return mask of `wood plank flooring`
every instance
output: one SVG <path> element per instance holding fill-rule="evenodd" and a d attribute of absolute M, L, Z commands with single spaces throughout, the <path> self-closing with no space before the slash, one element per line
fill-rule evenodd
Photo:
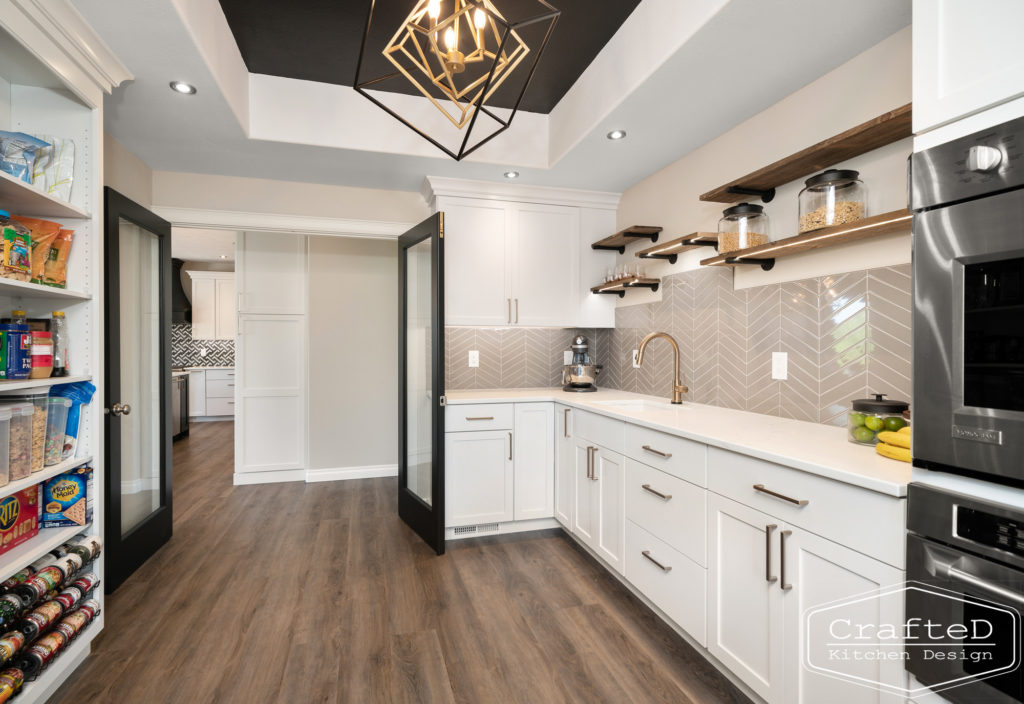
<path fill-rule="evenodd" d="M 711 704 L 748 702 L 740 692 L 560 531 L 450 542 L 448 555 L 438 558 L 397 518 L 395 479 L 232 486 L 232 423 L 199 423 L 174 449 L 174 538 L 107 599 L 106 628 L 94 643 L 93 654 L 51 699 L 52 704 L 163 702 L 377 704 L 597 703 L 658 702 Z"/>

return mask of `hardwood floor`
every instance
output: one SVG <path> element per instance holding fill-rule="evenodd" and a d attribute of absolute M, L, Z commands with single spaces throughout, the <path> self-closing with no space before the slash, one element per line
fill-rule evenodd
<path fill-rule="evenodd" d="M 174 445 L 174 538 L 107 599 L 106 628 L 94 644 L 93 654 L 51 700 L 53 704 L 160 702 L 424 703 L 670 702 L 674 704 L 749 701 L 561 531 L 450 542 L 448 554 L 439 558 L 396 517 L 396 480 L 374 479 L 308 484 L 232 485 L 232 423 L 193 423 L 191 438 Z"/>

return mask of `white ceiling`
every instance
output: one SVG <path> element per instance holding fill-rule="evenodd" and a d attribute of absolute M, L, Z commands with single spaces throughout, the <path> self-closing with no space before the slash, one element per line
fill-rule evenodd
<path fill-rule="evenodd" d="M 601 119 L 586 126 L 575 145 L 549 169 L 522 167 L 519 183 L 621 191 L 781 99 L 910 23 L 910 0 L 859 0 L 855 5 L 817 0 L 729 0 L 657 69 Z M 155 170 L 229 175 L 416 191 L 427 174 L 497 181 L 510 164 L 453 161 L 440 157 L 318 146 L 315 134 L 300 144 L 248 138 L 171 0 L 72 0 L 76 6 L 137 78 L 116 89 L 105 105 L 105 129 Z M 394 128 L 397 140 L 406 141 L 406 128 L 381 111 L 372 128 Z M 198 86 L 198 95 L 180 96 L 168 89 L 169 80 L 184 80 Z M 528 117 L 497 138 L 513 153 L 517 128 L 537 123 Z M 618 143 L 607 140 L 604 134 L 615 128 L 627 129 L 629 136 Z M 298 111 L 314 111 L 323 106 L 307 104 L 291 106 Z M 538 70 L 558 70 L 542 63 Z"/>
<path fill-rule="evenodd" d="M 233 262 L 235 258 L 235 232 L 231 231 L 205 229 L 172 227 L 171 243 L 172 257 L 191 262 Z"/>

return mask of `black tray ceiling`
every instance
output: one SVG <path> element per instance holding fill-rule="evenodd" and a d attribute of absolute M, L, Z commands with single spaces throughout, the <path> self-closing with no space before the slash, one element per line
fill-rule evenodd
<path fill-rule="evenodd" d="M 296 0 L 286 3 L 275 0 L 219 0 L 249 72 L 298 79 L 352 86 L 369 3 L 361 0 Z M 532 112 L 549 113 L 583 72 L 641 0 L 549 0 L 562 14 L 520 108 Z M 378 38 L 376 30 L 371 35 L 376 57 L 387 40 L 414 5 L 416 0 L 378 0 L 373 25 L 388 37 Z M 539 15 L 544 8 L 534 0 L 492 0 L 507 19 L 511 21 Z M 419 94 L 403 80 L 388 80 L 377 88 L 412 94 Z M 515 100 L 515 90 L 501 90 L 496 96 L 496 105 L 510 107 Z M 364 65 L 362 80 L 382 75 L 378 63 Z M 524 40 L 534 49 L 543 33 L 539 34 L 523 31 Z M 450 11 L 450 1 L 443 3 Z"/>

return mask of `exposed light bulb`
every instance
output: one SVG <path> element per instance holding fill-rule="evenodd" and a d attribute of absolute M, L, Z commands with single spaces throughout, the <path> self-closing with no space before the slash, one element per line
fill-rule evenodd
<path fill-rule="evenodd" d="M 476 8 L 474 15 L 474 22 L 477 29 L 484 29 L 486 22 L 486 15 L 482 9 Z"/>
<path fill-rule="evenodd" d="M 455 32 L 453 28 L 449 27 L 445 32 L 444 38 L 447 49 L 450 51 L 454 49 L 456 44 Z"/>
<path fill-rule="evenodd" d="M 430 17 L 435 20 L 439 17 L 440 13 L 440 0 L 431 0 L 428 5 L 427 12 Z"/>

